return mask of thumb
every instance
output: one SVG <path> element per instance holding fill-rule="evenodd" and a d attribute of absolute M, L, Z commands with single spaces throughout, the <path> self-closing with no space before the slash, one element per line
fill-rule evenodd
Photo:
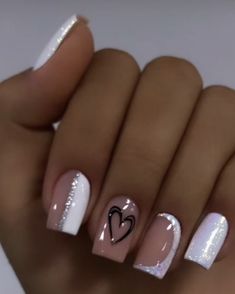
<path fill-rule="evenodd" d="M 84 18 L 73 16 L 59 29 L 42 52 L 34 67 L 5 81 L 0 84 L 0 136 L 1 140 L 0 149 L 0 160 L 1 164 L 0 177 L 0 226 L 4 219 L 9 221 L 9 215 L 17 215 L 17 212 L 23 212 L 26 204 L 40 195 L 41 183 L 43 179 L 48 155 L 53 138 L 54 133 L 51 124 L 60 118 L 64 111 L 65 107 L 83 74 L 88 66 L 93 54 L 93 41 L 91 33 Z"/>
<path fill-rule="evenodd" d="M 4 117 L 24 126 L 33 127 L 41 127 L 46 126 L 58 120 L 63 113 L 65 107 L 74 90 L 90 62 L 93 54 L 93 40 L 91 32 L 87 25 L 87 20 L 83 17 L 71 16 L 60 28 L 51 39 L 42 52 L 33 68 L 17 75 L 5 81 L 0 84 L 0 94 L 1 106 L 0 113 L 2 118 Z"/>

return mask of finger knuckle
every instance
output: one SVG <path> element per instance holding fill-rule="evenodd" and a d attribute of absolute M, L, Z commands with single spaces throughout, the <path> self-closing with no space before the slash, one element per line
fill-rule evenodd
<path fill-rule="evenodd" d="M 235 108 L 235 91 L 232 89 L 228 87 L 220 85 L 213 85 L 204 89 L 202 95 L 202 102 L 210 107 L 218 108 L 224 110 L 232 110 L 234 114 Z"/>
<path fill-rule="evenodd" d="M 197 87 L 200 88 L 202 87 L 202 79 L 198 71 L 194 65 L 192 63 L 185 59 L 171 56 L 162 56 L 157 58 L 156 58 L 149 62 L 146 66 L 144 70 L 145 72 L 153 74 L 151 73 L 155 72 L 156 73 L 161 72 L 161 75 L 165 77 L 171 82 L 180 83 L 184 83 L 185 85 L 189 84 Z"/>
<path fill-rule="evenodd" d="M 137 62 L 133 56 L 129 53 L 125 51 L 117 49 L 110 48 L 106 48 L 100 50 L 95 53 L 95 57 L 99 59 L 109 59 L 113 64 L 117 63 L 122 66 L 122 65 L 128 67 L 132 67 L 136 70 L 139 70 L 139 66 Z"/>

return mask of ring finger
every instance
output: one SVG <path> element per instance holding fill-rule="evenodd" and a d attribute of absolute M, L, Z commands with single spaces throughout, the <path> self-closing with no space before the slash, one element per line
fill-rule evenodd
<path fill-rule="evenodd" d="M 181 258 L 193 229 L 201 214 L 211 194 L 221 170 L 233 152 L 235 144 L 235 136 L 233 130 L 235 119 L 234 115 L 235 107 L 235 92 L 227 88 L 218 86 L 208 88 L 203 91 L 199 102 L 171 166 L 166 179 L 157 198 L 153 221 L 144 239 L 137 256 L 134 267 L 147 272 L 160 278 L 164 276 L 171 263 L 174 256 L 180 240 L 180 244 L 177 254 L 176 262 Z M 182 235 L 181 237 L 179 223 L 182 225 Z"/>

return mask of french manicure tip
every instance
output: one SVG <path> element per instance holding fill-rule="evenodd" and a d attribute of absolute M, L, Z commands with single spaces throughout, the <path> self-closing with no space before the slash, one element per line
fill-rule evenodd
<path fill-rule="evenodd" d="M 77 16 L 78 15 L 73 15 L 63 24 L 53 36 L 48 43 L 44 48 L 36 62 L 32 70 L 36 70 L 43 66 L 54 54 L 57 50 L 73 27 L 80 19 L 80 17 L 82 21 L 83 19 L 85 23 L 86 22 L 88 21 L 83 17 Z"/>
<path fill-rule="evenodd" d="M 181 227 L 179 221 L 173 215 L 166 213 L 161 213 L 156 216 L 145 237 L 134 264 L 133 266 L 134 268 L 142 271 L 154 276 L 159 279 L 163 279 L 167 272 L 177 251 L 180 240 L 181 234 Z"/>
<path fill-rule="evenodd" d="M 155 278 L 162 279 L 163 279 L 165 275 L 166 274 L 162 272 L 164 271 L 158 272 L 160 271 L 156 271 L 156 266 L 145 266 L 141 264 L 137 264 L 139 265 L 133 265 L 133 269 L 134 268 L 147 274 L 149 274 L 155 277 Z"/>

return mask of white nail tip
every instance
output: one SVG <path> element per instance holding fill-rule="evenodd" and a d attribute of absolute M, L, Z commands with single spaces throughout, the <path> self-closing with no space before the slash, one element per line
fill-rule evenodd
<path fill-rule="evenodd" d="M 74 15 L 68 19 L 60 28 L 54 35 L 49 42 L 42 52 L 35 64 L 33 69 L 36 70 L 38 69 L 46 63 L 53 55 L 57 50 L 63 41 L 74 25 L 78 20 L 78 16 Z"/>
<path fill-rule="evenodd" d="M 167 272 L 170 266 L 178 248 L 181 236 L 181 227 L 179 221 L 173 215 L 166 213 L 162 213 L 158 214 L 158 217 L 165 217 L 172 224 L 173 228 L 174 237 L 172 247 L 169 253 L 165 259 L 160 263 L 157 264 L 153 266 L 145 266 L 141 264 L 138 264 L 134 265 L 134 269 L 135 268 L 150 274 L 160 279 L 163 279 Z"/>
<path fill-rule="evenodd" d="M 61 218 L 58 229 L 63 232 L 74 235 L 76 235 L 79 229 L 82 222 L 88 205 L 90 194 L 90 185 L 88 179 L 81 173 L 77 173 L 74 178 L 71 185 L 71 189 L 65 205 L 65 209 Z"/>
<path fill-rule="evenodd" d="M 209 269 L 212 265 L 218 254 L 223 245 L 227 235 L 229 226 L 227 220 L 223 215 L 216 213 L 209 213 L 198 228 L 193 237 L 185 254 L 184 259 L 197 263 L 206 269 Z"/>

